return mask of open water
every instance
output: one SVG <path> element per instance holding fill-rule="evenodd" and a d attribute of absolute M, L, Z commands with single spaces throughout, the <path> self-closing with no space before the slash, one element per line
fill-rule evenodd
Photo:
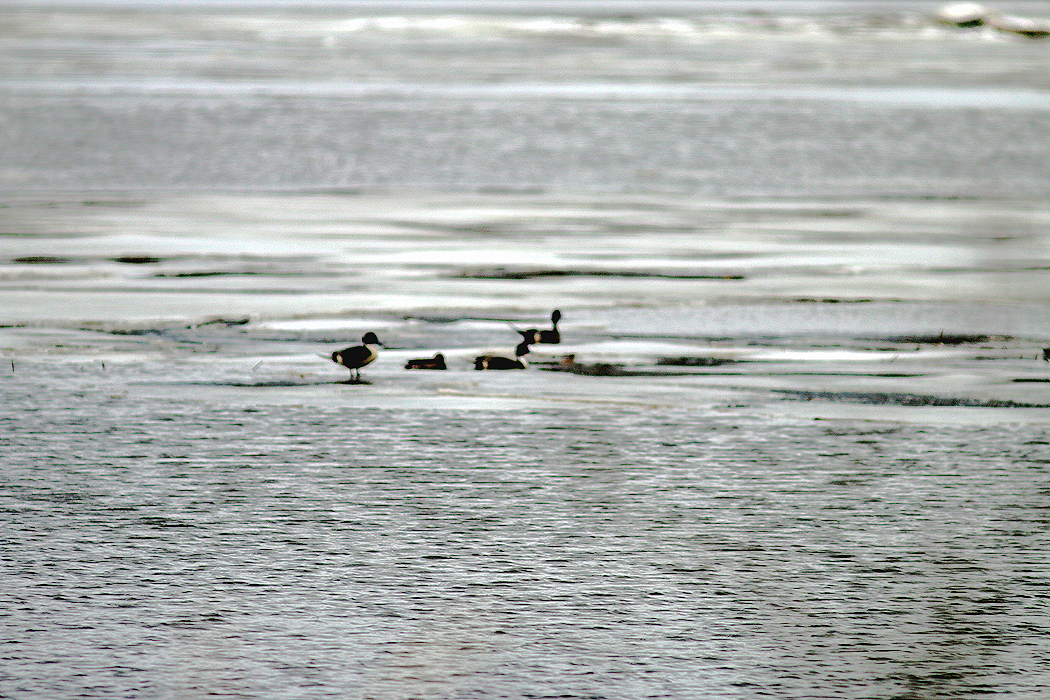
<path fill-rule="evenodd" d="M 75 3 L 0 7 L 0 698 L 900 698 L 1046 697 L 1050 684 L 1050 371 L 1042 352 L 1050 343 L 1050 41 L 937 25 L 932 2 L 462 3 L 280 7 Z M 521 329 L 546 327 L 560 308 L 562 344 L 533 346 L 526 371 L 475 372 L 472 358 L 491 349 L 510 353 Z M 326 357 L 369 331 L 385 344 L 356 385 Z M 406 360 L 442 352 L 448 371 L 405 371 Z M 1000 3 L 999 11 L 1045 17 L 1045 3 Z"/>

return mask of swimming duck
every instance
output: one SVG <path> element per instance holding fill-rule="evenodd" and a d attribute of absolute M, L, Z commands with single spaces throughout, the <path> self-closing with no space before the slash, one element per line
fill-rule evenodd
<path fill-rule="evenodd" d="M 441 353 L 437 353 L 433 358 L 427 358 L 411 359 L 405 364 L 405 369 L 443 370 L 447 369 L 445 358 Z"/>
<path fill-rule="evenodd" d="M 560 334 L 557 325 L 561 318 L 561 314 L 560 310 L 554 310 L 551 315 L 552 329 L 546 329 L 542 330 L 534 329 L 529 329 L 525 331 L 518 331 L 523 337 L 525 341 L 531 344 L 556 344 L 560 343 Z"/>
<path fill-rule="evenodd" d="M 350 382 L 360 382 L 360 368 L 373 362 L 378 356 L 377 346 L 382 346 L 374 332 L 368 332 L 362 338 L 362 345 L 350 347 L 343 350 L 332 353 L 331 360 L 350 369 Z"/>
<path fill-rule="evenodd" d="M 594 376 L 621 376 L 625 374 L 621 366 L 614 365 L 607 363 L 585 364 L 576 362 L 574 354 L 563 355 L 560 364 L 551 369 L 571 372 L 575 374 Z"/>
<path fill-rule="evenodd" d="M 483 355 L 475 358 L 475 370 L 502 370 L 525 369 L 527 365 L 523 359 L 523 356 L 529 353 L 529 343 L 524 341 L 515 348 L 515 358 L 492 354 Z"/>

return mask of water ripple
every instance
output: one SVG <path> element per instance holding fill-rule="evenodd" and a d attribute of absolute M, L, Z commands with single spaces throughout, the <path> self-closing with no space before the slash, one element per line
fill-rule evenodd
<path fill-rule="evenodd" d="M 133 397 L 100 406 L 89 397 L 64 397 L 70 412 L 44 430 L 32 416 L 3 438 L 18 449 L 5 460 L 3 562 L 13 583 L 4 595 L 4 694 L 193 696 L 208 693 L 308 697 L 456 696 L 743 697 L 769 692 L 782 697 L 882 697 L 920 692 L 929 697 L 966 697 L 1004 687 L 1033 698 L 1040 681 L 1029 673 L 1042 634 L 1047 544 L 1046 428 L 931 427 L 699 414 L 687 411 L 533 410 L 508 422 L 506 412 L 365 409 L 349 418 L 342 409 L 259 405 L 251 411 L 187 401 L 161 409 Z"/>

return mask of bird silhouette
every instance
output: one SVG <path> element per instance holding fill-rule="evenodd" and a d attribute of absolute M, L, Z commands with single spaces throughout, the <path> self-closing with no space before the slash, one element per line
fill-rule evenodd
<path fill-rule="evenodd" d="M 443 370 L 448 369 L 444 357 L 441 353 L 437 353 L 433 358 L 425 358 L 409 359 L 405 366 L 405 369 Z"/>
<path fill-rule="evenodd" d="M 560 310 L 554 310 L 551 316 L 552 325 L 552 329 L 530 329 L 523 331 L 515 329 L 518 333 L 522 335 L 524 341 L 531 344 L 556 344 L 560 343 L 561 337 L 557 325 L 561 318 L 561 314 Z"/>
<path fill-rule="evenodd" d="M 515 348 L 515 358 L 496 354 L 486 354 L 475 358 L 475 370 L 502 370 L 525 369 L 527 365 L 522 357 L 529 353 L 529 343 L 524 341 Z"/>
<path fill-rule="evenodd" d="M 382 345 L 374 332 L 368 332 L 362 338 L 362 345 L 349 347 L 332 353 L 331 360 L 349 369 L 351 382 L 360 382 L 360 368 L 373 362 L 378 356 L 378 346 Z"/>

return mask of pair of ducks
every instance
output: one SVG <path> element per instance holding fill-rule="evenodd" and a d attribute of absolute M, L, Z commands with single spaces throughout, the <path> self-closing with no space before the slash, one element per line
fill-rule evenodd
<path fill-rule="evenodd" d="M 522 342 L 516 346 L 514 358 L 493 354 L 487 354 L 475 358 L 475 370 L 502 370 L 525 369 L 526 365 L 523 356 L 530 352 L 530 344 L 560 344 L 560 334 L 557 325 L 561 318 L 561 310 L 554 310 L 551 316 L 552 328 L 541 330 L 533 328 L 524 331 L 514 328 L 522 337 Z"/>
<path fill-rule="evenodd" d="M 560 334 L 557 325 L 562 316 L 560 310 L 554 310 L 551 316 L 552 329 L 529 329 L 525 331 L 515 329 L 522 337 L 522 341 L 515 349 L 515 358 L 494 354 L 487 354 L 475 358 L 475 370 L 496 370 L 525 369 L 525 363 L 522 357 L 529 353 L 529 346 L 536 343 L 551 344 L 560 343 Z M 362 344 L 331 353 L 331 361 L 350 369 L 350 382 L 360 382 L 360 369 L 374 361 L 378 356 L 378 348 L 382 345 L 374 332 L 368 332 L 362 338 Z M 432 358 L 412 359 L 405 365 L 405 369 L 425 369 L 442 370 L 447 369 L 444 356 L 439 353 Z"/>

